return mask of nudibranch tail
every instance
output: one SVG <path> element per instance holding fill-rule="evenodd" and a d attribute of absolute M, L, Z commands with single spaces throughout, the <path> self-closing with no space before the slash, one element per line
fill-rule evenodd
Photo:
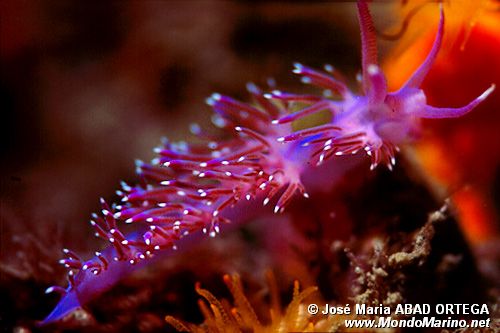
<path fill-rule="evenodd" d="M 94 214 L 90 223 L 96 235 L 109 245 L 105 250 L 97 252 L 93 259 L 83 261 L 73 252 L 65 249 L 66 258 L 60 262 L 69 269 L 68 277 L 69 285 L 65 291 L 57 287 L 48 288 L 48 292 L 59 292 L 64 295 L 56 308 L 45 320 L 44 324 L 59 320 L 76 308 L 85 304 L 115 284 L 123 276 L 160 255 L 174 255 L 176 250 L 191 247 L 206 235 L 214 238 L 229 221 L 233 227 L 258 215 L 282 212 L 297 193 L 308 199 L 313 182 L 324 186 L 334 186 L 323 178 L 338 179 L 345 170 L 335 167 L 343 162 L 335 156 L 365 154 L 371 159 L 371 170 L 383 163 L 391 170 L 395 164 L 398 146 L 409 141 L 420 125 L 420 118 L 444 118 L 460 116 L 470 111 L 495 90 L 493 85 L 464 108 L 437 108 L 427 105 L 425 94 L 419 87 L 436 58 L 442 40 L 444 16 L 441 8 L 441 17 L 435 42 L 426 60 L 397 92 L 388 92 L 386 78 L 377 64 L 377 48 L 373 23 L 366 1 L 358 1 L 358 9 L 362 46 L 362 70 L 361 95 L 351 91 L 331 65 L 325 66 L 325 73 L 296 63 L 293 72 L 302 76 L 302 83 L 314 85 L 322 90 L 321 94 L 296 94 L 276 90 L 266 93 L 252 83 L 247 88 L 255 103 L 251 105 L 217 93 L 206 99 L 214 114 L 211 120 L 225 135 L 208 134 L 195 124 L 190 129 L 198 138 L 200 143 L 172 142 L 166 141 L 154 150 L 158 156 L 149 163 L 136 162 L 136 169 L 141 181 L 134 187 L 124 183 L 117 193 L 122 203 L 109 205 L 101 199 L 101 214 Z M 321 111 L 330 112 L 332 121 L 294 131 L 291 123 Z M 330 164 L 319 172 L 312 168 L 328 160 Z M 273 209 L 265 206 L 272 201 L 276 203 Z M 310 181 L 315 177 L 322 177 L 320 182 Z M 127 234 L 127 229 L 136 230 Z"/>
<path fill-rule="evenodd" d="M 81 307 L 82 305 L 78 298 L 77 293 L 71 291 L 67 293 L 65 292 L 63 296 L 57 305 L 54 309 L 39 325 L 46 325 L 64 318 L 72 312 Z M 48 288 L 47 294 L 53 291 L 48 289 L 53 287 Z"/>
<path fill-rule="evenodd" d="M 204 235 L 215 237 L 224 225 L 230 222 L 234 225 L 251 218 L 263 210 L 270 201 L 275 201 L 274 213 L 281 213 L 297 192 L 308 198 L 300 178 L 304 168 L 307 149 L 281 143 L 278 139 L 285 134 L 284 129 L 269 126 L 273 118 L 285 113 L 285 108 L 272 101 L 255 85 L 248 84 L 249 91 L 256 101 L 256 107 L 219 94 L 214 94 L 206 101 L 215 114 L 214 124 L 224 130 L 226 135 L 221 137 L 209 136 L 195 125 L 190 128 L 200 139 L 201 144 L 175 143 L 164 140 L 163 145 L 153 150 L 159 155 L 150 163 L 136 161 L 136 170 L 142 181 L 133 187 L 125 183 L 117 193 L 122 203 L 110 205 L 101 198 L 101 214 L 93 214 L 90 223 L 96 236 L 108 243 L 108 248 L 100 252 L 92 259 L 85 261 L 69 250 L 63 250 L 66 258 L 59 260 L 69 271 L 68 275 L 69 285 L 64 293 L 57 287 L 49 288 L 48 292 L 61 292 L 64 298 L 43 323 L 47 323 L 61 318 L 111 286 L 134 267 L 139 267 L 161 252 L 163 256 L 182 247 L 191 247 L 192 241 Z M 137 231 L 129 234 L 123 231 L 132 228 Z"/>

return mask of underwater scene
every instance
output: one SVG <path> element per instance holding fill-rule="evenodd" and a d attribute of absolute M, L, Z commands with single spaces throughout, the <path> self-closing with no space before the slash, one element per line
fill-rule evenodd
<path fill-rule="evenodd" d="M 0 177 L 0 332 L 496 332 L 500 331 L 500 21 L 500 2 L 494 0 L 294 1 L 30 1 L 5 0 L 0 3 L 1 122 Z"/>

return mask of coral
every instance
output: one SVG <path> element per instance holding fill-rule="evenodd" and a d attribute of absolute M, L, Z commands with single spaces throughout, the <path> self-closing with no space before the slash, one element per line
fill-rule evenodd
<path fill-rule="evenodd" d="M 340 325 L 340 316 L 314 316 L 308 313 L 305 300 L 317 291 L 317 287 L 309 287 L 302 291 L 299 290 L 299 283 L 295 281 L 293 292 L 293 298 L 284 312 L 280 307 L 276 289 L 270 291 L 274 305 L 269 311 L 271 319 L 269 323 L 261 323 L 252 306 L 244 294 L 242 285 L 238 275 L 225 275 L 224 280 L 234 299 L 234 306 L 228 307 L 209 292 L 197 285 L 196 292 L 208 302 L 208 306 L 202 300 L 198 304 L 205 319 L 204 323 L 199 326 L 181 321 L 171 316 L 166 316 L 165 320 L 179 331 L 190 332 L 240 332 L 244 331 L 265 332 L 336 332 Z M 270 287 L 276 284 L 271 277 Z"/>
<path fill-rule="evenodd" d="M 123 183 L 120 191 L 121 203 L 109 205 L 101 198 L 101 214 L 94 214 L 90 223 L 96 235 L 109 244 L 91 260 L 83 260 L 71 250 L 64 250 L 66 257 L 59 262 L 68 268 L 69 288 L 50 287 L 47 291 L 57 291 L 64 295 L 55 309 L 45 320 L 45 324 L 61 319 L 82 305 L 87 303 L 111 287 L 126 274 L 151 262 L 153 257 L 174 255 L 177 250 L 189 249 L 207 234 L 213 238 L 223 229 L 233 228 L 256 217 L 268 214 L 267 203 L 274 202 L 274 213 L 281 213 L 297 192 L 307 198 L 321 191 L 331 191 L 338 179 L 355 165 L 362 163 L 361 152 L 371 156 L 371 170 L 381 163 L 393 169 L 398 146 L 414 139 L 422 118 L 450 118 L 465 115 L 486 98 L 494 89 L 494 85 L 462 108 L 438 108 L 427 105 L 425 93 L 419 88 L 437 55 L 443 34 L 444 17 L 442 12 L 435 42 L 427 58 L 398 91 L 389 93 L 384 75 L 377 64 L 377 48 L 372 20 L 366 2 L 360 1 L 358 5 L 362 47 L 361 96 L 349 90 L 347 84 L 338 79 L 330 66 L 325 69 L 333 75 L 320 72 L 299 64 L 295 65 L 294 73 L 301 75 L 303 82 L 326 90 L 323 95 L 307 95 L 282 92 L 275 90 L 267 94 L 252 84 L 247 87 L 255 102 L 255 106 L 243 103 L 229 97 L 214 93 L 206 102 L 214 111 L 213 123 L 223 132 L 214 134 L 195 126 L 190 129 L 200 139 L 194 143 L 164 141 L 155 151 L 158 155 L 151 163 L 137 162 L 137 172 L 140 177 L 140 183 L 133 186 Z M 331 121 L 295 131 L 292 123 L 323 110 L 330 111 Z M 222 308 L 216 306 L 212 308 L 215 316 L 223 316 Z M 208 293 L 201 291 L 203 296 L 215 302 Z"/>

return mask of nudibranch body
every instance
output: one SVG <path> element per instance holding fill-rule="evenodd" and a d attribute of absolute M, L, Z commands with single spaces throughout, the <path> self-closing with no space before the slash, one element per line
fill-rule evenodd
<path fill-rule="evenodd" d="M 52 313 L 44 320 L 45 324 L 59 320 L 115 284 L 123 275 L 151 261 L 152 257 L 172 254 L 197 242 L 206 234 L 214 237 L 228 221 L 234 226 L 263 214 L 282 212 L 296 192 L 307 198 L 316 190 L 310 180 L 316 177 L 338 178 L 343 160 L 334 157 L 342 155 L 357 161 L 362 154 L 370 155 L 373 168 L 382 163 L 392 168 L 399 145 L 411 140 L 418 129 L 420 118 L 445 118 L 462 116 L 471 110 L 493 91 L 494 85 L 463 108 L 437 108 L 427 105 L 425 94 L 419 87 L 437 55 L 443 34 L 444 17 L 442 13 L 435 42 L 426 60 L 398 91 L 388 93 L 385 77 L 377 64 L 377 48 L 373 24 L 366 1 L 359 1 L 358 8 L 362 46 L 362 65 L 361 96 L 352 92 L 345 83 L 338 79 L 330 66 L 326 66 L 326 72 L 320 72 L 299 64 L 295 65 L 294 73 L 301 75 L 303 82 L 323 89 L 325 93 L 321 95 L 293 94 L 275 90 L 266 94 L 252 84 L 247 87 L 255 102 L 255 107 L 218 94 L 212 95 L 207 101 L 214 111 L 214 124 L 224 130 L 230 138 L 220 138 L 206 133 L 196 126 L 191 129 L 204 143 L 194 144 L 164 142 L 163 146 L 156 149 L 158 156 L 150 165 L 139 161 L 136 168 L 142 182 L 135 186 L 124 184 L 118 194 L 122 199 L 122 203 L 109 206 L 102 200 L 102 214 L 93 216 L 91 223 L 97 236 L 109 243 L 109 247 L 88 261 L 84 261 L 71 251 L 65 250 L 66 258 L 60 262 L 69 268 L 69 285 L 66 290 L 53 286 L 47 291 L 61 291 L 63 297 Z M 331 122 L 296 131 L 292 129 L 292 122 L 325 109 L 331 112 Z M 132 228 L 136 232 L 126 235 L 119 229 Z M 331 183 L 322 181 L 322 186 L 331 186 Z M 303 106 L 299 111 L 291 113 L 298 106 Z M 325 164 L 319 169 L 314 169 L 318 164 Z M 268 206 L 272 200 L 274 208 Z"/>

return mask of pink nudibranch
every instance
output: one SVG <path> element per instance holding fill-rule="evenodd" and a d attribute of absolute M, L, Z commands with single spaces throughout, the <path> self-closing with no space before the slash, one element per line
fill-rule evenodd
<path fill-rule="evenodd" d="M 419 88 L 435 59 L 440 47 L 444 31 L 444 16 L 442 7 L 437 35 L 427 58 L 400 89 L 394 92 L 388 92 L 386 79 L 377 62 L 377 48 L 372 19 L 366 1 L 358 1 L 358 9 L 362 46 L 362 96 L 351 91 L 346 84 L 337 78 L 332 66 L 325 66 L 326 73 L 296 63 L 293 72 L 302 76 L 302 81 L 325 90 L 323 95 L 302 95 L 274 90 L 266 94 L 253 84 L 247 86 L 256 106 L 243 103 L 219 94 L 213 94 L 207 101 L 214 111 L 213 123 L 226 131 L 230 138 L 218 138 L 204 132 L 195 125 L 191 130 L 206 143 L 196 144 L 164 142 L 163 146 L 154 150 L 159 154 L 150 164 L 137 162 L 137 171 L 142 181 L 140 185 L 132 186 L 124 184 L 118 194 L 122 199 L 122 204 L 109 206 L 102 200 L 102 215 L 94 215 L 91 224 L 97 236 L 109 243 L 109 247 L 85 263 L 73 252 L 65 250 L 66 258 L 60 262 L 69 268 L 69 285 L 66 290 L 52 286 L 48 291 L 60 291 L 64 296 L 42 325 L 59 320 L 108 289 L 126 274 L 151 261 L 151 257 L 162 255 L 173 255 L 175 250 L 191 246 L 205 234 L 215 237 L 220 231 L 221 225 L 231 221 L 233 226 L 249 220 L 257 214 L 269 213 L 266 205 L 273 200 L 275 213 L 281 213 L 297 192 L 306 197 L 324 187 L 332 187 L 345 170 L 359 162 L 363 153 L 371 157 L 371 169 L 382 163 L 392 170 L 398 146 L 411 140 L 419 128 L 421 118 L 447 118 L 463 116 L 484 100 L 495 89 L 494 84 L 466 106 L 458 108 L 438 108 L 427 105 L 425 93 Z M 325 110 L 331 113 L 332 119 L 329 123 L 297 131 L 292 130 L 291 123 L 313 113 Z M 137 225 L 137 232 L 126 236 L 119 231 L 119 224 Z M 300 111 L 293 113 L 289 111 L 293 106 L 306 104 Z M 320 169 L 314 168 L 328 160 Z"/>

